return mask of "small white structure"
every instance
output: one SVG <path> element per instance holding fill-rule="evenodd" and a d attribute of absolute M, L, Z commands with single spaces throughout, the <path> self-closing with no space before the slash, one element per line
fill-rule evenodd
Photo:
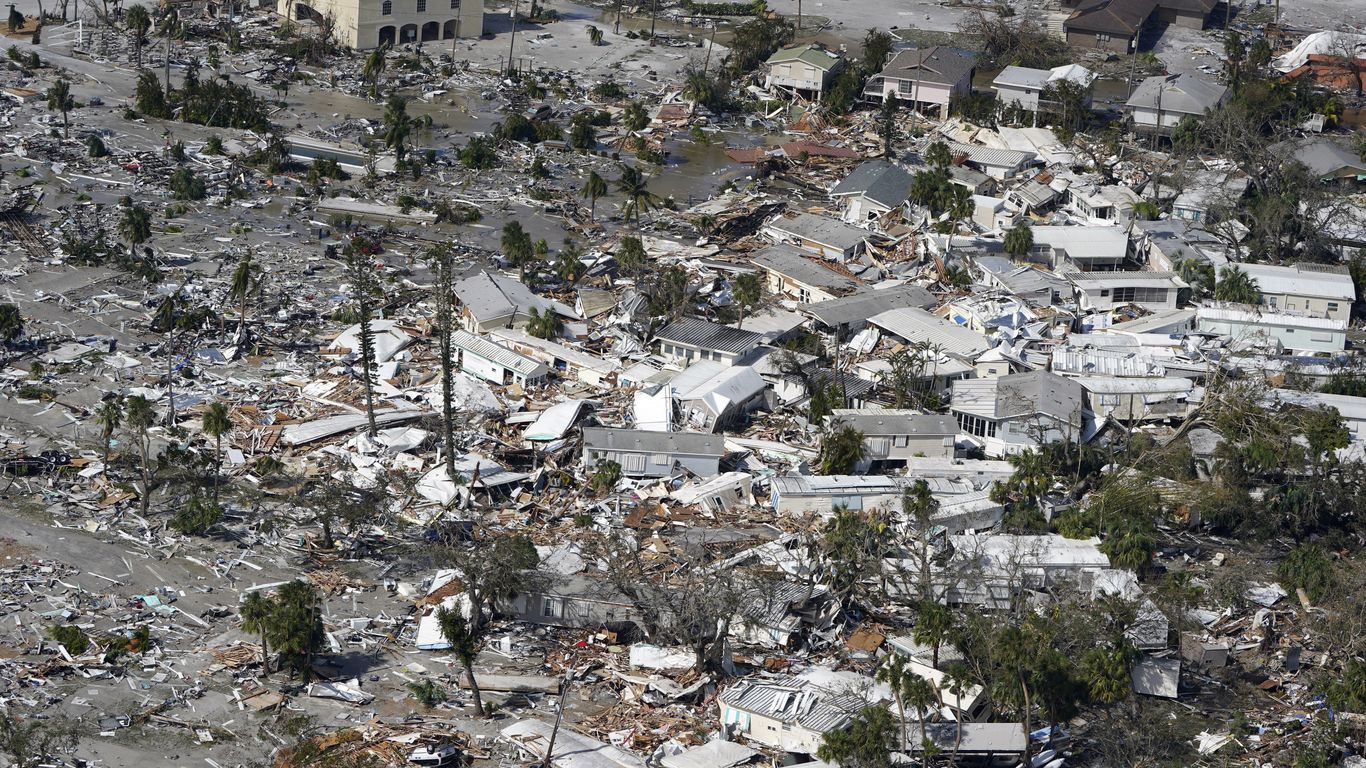
<path fill-rule="evenodd" d="M 1306 354 L 1339 353 L 1345 350 L 1348 324 L 1345 320 L 1319 317 L 1283 310 L 1279 311 L 1242 305 L 1198 307 L 1196 324 L 1199 331 L 1228 337 L 1233 343 L 1260 345 Z"/>
<path fill-rule="evenodd" d="M 1119 306 L 1136 305 L 1155 311 L 1176 309 L 1179 290 L 1186 286 L 1175 274 L 1168 272 L 1138 271 L 1109 271 L 1105 272 L 1073 272 L 1066 275 L 1075 285 L 1079 305 L 1084 310 L 1105 312 Z"/>
<path fill-rule="evenodd" d="M 543 384 L 549 372 L 547 366 L 512 350 L 461 330 L 456 330 L 452 335 L 452 347 L 458 353 L 461 370 L 496 384 L 525 386 Z"/>
<path fill-rule="evenodd" d="M 1042 92 L 1050 86 L 1060 82 L 1070 82 L 1080 87 L 1085 93 L 1084 106 L 1089 108 L 1091 101 L 1090 90 L 1097 76 L 1093 71 L 1076 64 L 1069 64 L 1045 70 L 1014 66 L 1008 66 L 993 80 L 992 85 L 1001 106 L 1014 106 L 1031 111 L 1038 111 Z"/>

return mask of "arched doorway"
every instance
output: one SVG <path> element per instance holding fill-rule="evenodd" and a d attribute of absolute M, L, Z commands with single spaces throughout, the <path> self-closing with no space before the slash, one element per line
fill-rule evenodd
<path fill-rule="evenodd" d="M 312 7 L 302 3 L 296 3 L 294 6 L 295 16 L 295 20 L 302 21 L 311 21 L 316 23 L 320 23 L 324 20 L 322 14 Z"/>
<path fill-rule="evenodd" d="M 393 46 L 396 40 L 396 28 L 392 25 L 380 27 L 378 35 L 378 45 L 382 46 L 386 45 Z"/>
<path fill-rule="evenodd" d="M 408 24 L 402 26 L 400 30 L 400 37 L 399 42 L 403 44 L 415 42 L 418 36 L 418 26 L 415 24 Z"/>
<path fill-rule="evenodd" d="M 435 21 L 431 21 L 423 24 L 421 32 L 421 41 L 424 42 L 436 40 L 440 38 L 440 23 Z"/>
<path fill-rule="evenodd" d="M 457 36 L 458 24 L 458 20 L 449 20 L 444 23 L 442 39 L 452 39 Z"/>

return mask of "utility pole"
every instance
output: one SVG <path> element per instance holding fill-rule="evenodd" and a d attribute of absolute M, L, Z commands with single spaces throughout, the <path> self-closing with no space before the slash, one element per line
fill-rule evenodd
<path fill-rule="evenodd" d="M 457 7 L 457 12 L 455 22 L 455 28 L 452 43 L 451 53 L 452 65 L 454 67 L 456 56 L 457 43 L 460 35 L 461 27 L 461 15 L 464 7 Z"/>
<path fill-rule="evenodd" d="M 651 19 L 650 42 L 651 46 L 655 46 L 655 28 L 657 16 L 657 12 L 658 0 L 653 0 L 652 5 Z"/>
<path fill-rule="evenodd" d="M 617 0 L 616 11 L 616 16 L 614 28 L 614 34 L 620 34 L 620 25 L 624 0 Z"/>
<path fill-rule="evenodd" d="M 802 27 L 802 0 L 798 0 L 797 5 L 797 13 L 796 30 L 799 35 Z"/>
<path fill-rule="evenodd" d="M 561 687 L 559 704 L 555 721 L 547 746 L 546 752 L 542 764 L 542 768 L 551 768 L 553 751 L 557 735 L 560 728 L 565 707 L 565 698 L 569 691 L 571 683 L 574 677 L 575 668 L 580 650 L 586 647 L 586 641 L 581 640 L 576 643 L 574 652 L 571 658 Z"/>
<path fill-rule="evenodd" d="M 518 0 L 514 0 L 511 18 L 512 27 L 511 31 L 509 47 L 508 64 L 508 75 L 511 76 L 514 71 L 514 66 L 513 51 L 515 43 L 518 4 Z"/>

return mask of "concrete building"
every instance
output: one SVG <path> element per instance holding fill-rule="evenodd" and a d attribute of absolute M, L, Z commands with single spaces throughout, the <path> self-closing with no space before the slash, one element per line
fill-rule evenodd
<path fill-rule="evenodd" d="M 948 116 L 950 103 L 954 98 L 971 93 L 971 82 L 975 72 L 976 56 L 968 52 L 943 46 L 933 47 L 901 50 L 888 62 L 880 73 L 870 78 L 864 89 L 864 97 L 883 101 L 890 95 L 895 95 L 899 102 L 918 110 L 933 108 L 942 119 Z"/>
<path fill-rule="evenodd" d="M 371 49 L 387 44 L 391 46 L 412 43 L 437 43 L 462 38 L 480 38 L 483 33 L 484 0 L 308 0 L 295 0 L 276 7 L 282 14 L 295 20 L 319 22 L 330 16 L 336 38 L 344 45 L 357 50 Z"/>

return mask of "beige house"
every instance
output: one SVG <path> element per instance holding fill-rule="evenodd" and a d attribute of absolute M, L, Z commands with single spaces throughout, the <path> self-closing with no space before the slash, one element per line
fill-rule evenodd
<path fill-rule="evenodd" d="M 833 76 L 844 63 L 842 57 L 817 45 L 807 44 L 784 48 L 774 53 L 766 62 L 768 70 L 765 86 L 769 88 L 787 90 L 810 98 L 819 99 Z"/>
<path fill-rule="evenodd" d="M 340 43 L 359 50 L 376 48 L 386 43 L 393 45 L 447 41 L 457 38 L 479 38 L 483 32 L 484 0 L 284 0 L 280 13 L 296 20 L 320 20 L 328 15 L 333 19 L 336 38 Z"/>

